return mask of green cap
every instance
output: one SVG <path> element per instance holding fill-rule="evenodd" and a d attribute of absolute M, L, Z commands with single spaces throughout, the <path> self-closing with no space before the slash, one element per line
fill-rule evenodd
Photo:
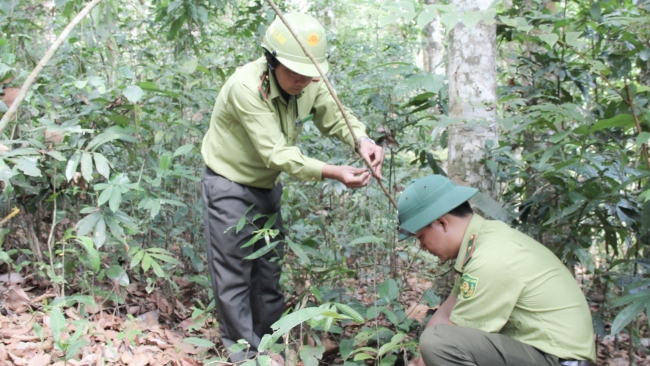
<path fill-rule="evenodd" d="M 441 175 L 430 175 L 414 181 L 407 187 L 401 195 L 398 201 L 398 207 L 399 227 L 411 233 L 415 233 L 460 205 L 476 194 L 479 189 L 460 186 L 458 186 L 451 180 Z M 398 238 L 399 241 L 404 240 L 410 236 L 400 231 Z"/>
<path fill-rule="evenodd" d="M 316 77 L 320 76 L 317 69 L 312 62 L 306 55 L 296 40 L 281 19 L 277 17 L 268 28 L 263 38 L 262 47 L 275 56 L 280 63 L 292 71 L 301 75 L 312 77 Z M 327 60 L 327 41 L 325 31 L 323 27 L 318 20 L 308 15 L 300 13 L 286 13 L 284 17 L 305 46 L 314 57 L 325 74 L 330 69 Z"/>

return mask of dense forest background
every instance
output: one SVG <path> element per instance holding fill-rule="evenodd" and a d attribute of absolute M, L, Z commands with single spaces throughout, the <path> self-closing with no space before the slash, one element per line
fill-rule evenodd
<path fill-rule="evenodd" d="M 264 1 L 220 0 L 101 0 L 72 31 L 36 78 L 14 114 L 9 112 L 21 88 L 59 34 L 89 2 L 77 0 L 0 0 L 0 135 L 0 364 L 37 366 L 51 364 L 197 365 L 218 363 L 224 357 L 206 268 L 199 181 L 203 166 L 199 150 L 219 88 L 237 67 L 261 56 L 260 38 L 276 14 Z M 321 0 L 279 2 L 282 11 L 305 11 L 322 21 L 328 31 L 330 78 L 343 102 L 368 126 L 369 134 L 387 149 L 383 183 L 395 198 L 412 179 L 438 172 L 475 186 L 488 182 L 475 206 L 488 216 L 508 222 L 549 246 L 573 271 L 591 306 L 597 335 L 599 365 L 650 364 L 650 160 L 647 149 L 650 132 L 650 0 L 534 1 L 428 1 Z M 397 365 L 417 353 L 417 334 L 444 294 L 448 265 L 421 251 L 414 241 L 396 242 L 397 213 L 375 181 L 365 189 L 349 190 L 336 181 L 302 182 L 285 175 L 283 209 L 289 249 L 283 262 L 287 312 L 275 337 L 285 334 L 285 357 L 272 362 L 291 364 Z M 313 125 L 306 124 L 298 144 L 306 155 L 336 164 L 363 165 L 354 151 L 335 140 L 322 137 Z M 452 50 L 465 48 L 488 56 L 494 78 L 456 78 L 462 65 L 485 64 Z M 470 104 L 469 110 L 486 112 L 470 118 L 456 106 L 472 99 L 463 95 L 462 86 L 477 89 L 495 90 L 494 101 Z M 492 41 L 471 45 L 472 37 L 458 37 L 461 32 L 486 32 Z M 258 233 L 273 243 L 272 233 L 262 227 Z M 457 156 L 467 146 L 472 159 Z"/>

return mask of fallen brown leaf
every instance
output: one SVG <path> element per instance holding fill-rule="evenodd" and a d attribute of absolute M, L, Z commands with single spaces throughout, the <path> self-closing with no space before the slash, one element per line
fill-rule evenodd
<path fill-rule="evenodd" d="M 48 365 L 51 359 L 51 355 L 47 354 L 41 354 L 35 356 L 29 360 L 28 365 L 29 366 L 43 366 Z"/>
<path fill-rule="evenodd" d="M 11 107 L 17 96 L 20 89 L 16 87 L 9 87 L 4 89 L 5 94 L 2 99 L 3 101 L 7 106 L 7 107 Z"/>
<path fill-rule="evenodd" d="M 0 282 L 14 283 L 18 284 L 24 282 L 24 279 L 21 274 L 13 272 L 11 272 L 13 273 L 0 275 Z"/>
<path fill-rule="evenodd" d="M 427 313 L 431 308 L 425 305 L 421 304 L 415 304 L 415 303 L 410 306 L 409 307 L 406 312 L 407 313 L 407 317 L 411 319 L 415 319 L 416 321 L 421 322 L 426 318 L 427 314 Z"/>

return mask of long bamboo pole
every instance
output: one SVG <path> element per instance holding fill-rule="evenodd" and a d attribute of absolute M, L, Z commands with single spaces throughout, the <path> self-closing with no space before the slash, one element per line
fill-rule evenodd
<path fill-rule="evenodd" d="M 390 194 L 374 171 L 371 162 L 359 152 L 360 146 L 344 108 L 330 82 L 314 57 L 286 20 L 280 10 L 272 0 L 266 0 L 293 36 L 305 54 L 312 62 L 315 66 L 340 110 L 345 121 L 355 142 L 355 150 L 362 158 L 370 170 L 371 174 L 375 177 L 378 183 L 383 191 L 389 199 L 393 206 L 397 209 L 397 204 L 393 197 Z"/>
<path fill-rule="evenodd" d="M 88 14 L 95 6 L 99 4 L 102 0 L 93 0 L 85 6 L 66 27 L 57 38 L 44 55 L 35 68 L 30 74 L 22 86 L 12 104 L 0 121 L 0 134 L 3 133 L 12 117 L 16 114 L 19 106 L 24 99 L 29 89 L 36 79 L 37 77 L 53 56 L 62 43 L 65 41 L 71 32 Z"/>

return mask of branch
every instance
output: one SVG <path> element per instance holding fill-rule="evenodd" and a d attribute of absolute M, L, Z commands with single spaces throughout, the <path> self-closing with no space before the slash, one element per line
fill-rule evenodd
<path fill-rule="evenodd" d="M 275 12 L 282 21 L 298 43 L 305 54 L 312 62 L 321 76 L 334 100 L 339 108 L 346 123 L 355 142 L 355 149 L 362 158 L 370 170 L 371 174 L 375 177 L 381 188 L 396 209 L 397 209 L 397 203 L 390 194 L 373 170 L 371 162 L 362 155 L 359 150 L 360 146 L 344 108 L 336 94 L 336 93 L 322 69 L 311 53 L 300 39 L 292 28 L 285 19 L 280 10 L 272 0 L 266 0 L 268 4 L 272 7 Z"/>
<path fill-rule="evenodd" d="M 66 27 L 38 63 L 35 69 L 29 75 L 19 91 L 16 98 L 6 113 L 5 113 L 0 121 L 0 134 L 2 134 L 10 120 L 16 113 L 19 106 L 26 96 L 27 92 L 42 70 L 53 56 L 63 42 L 71 32 L 92 9 L 103 0 L 92 0 Z"/>

